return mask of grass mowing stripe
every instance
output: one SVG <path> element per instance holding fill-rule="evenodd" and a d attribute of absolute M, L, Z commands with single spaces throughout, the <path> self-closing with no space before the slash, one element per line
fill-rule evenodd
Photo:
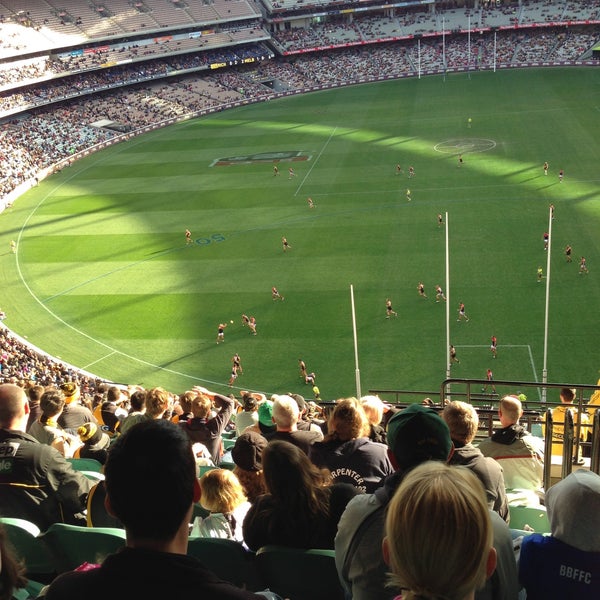
<path fill-rule="evenodd" d="M 244 388 L 309 393 L 296 375 L 297 358 L 305 358 L 326 397 L 353 393 L 354 371 L 347 288 L 355 283 L 363 387 L 437 388 L 445 372 L 444 306 L 418 297 L 415 286 L 422 279 L 431 297 L 435 282 L 444 285 L 443 236 L 436 224 L 436 213 L 449 210 L 451 227 L 452 316 L 459 298 L 466 302 L 471 323 L 451 324 L 453 344 L 485 345 L 491 335 L 531 348 L 527 358 L 503 351 L 493 366 L 495 378 L 531 379 L 542 350 L 543 292 L 534 275 L 539 264 L 546 265 L 541 236 L 546 227 L 548 203 L 555 203 L 550 372 L 553 381 L 590 381 L 595 377 L 594 344 L 600 325 L 590 301 L 600 290 L 593 269 L 600 261 L 597 233 L 600 216 L 595 186 L 598 145 L 593 137 L 598 73 L 594 70 L 505 71 L 492 76 L 433 78 L 352 87 L 252 106 L 157 131 L 84 160 L 45 182 L 19 201 L 6 219 L 5 237 L 26 224 L 18 246 L 23 278 L 35 298 L 50 298 L 51 312 L 24 296 L 14 277 L 10 256 L 0 257 L 0 267 L 9 285 L 2 309 L 10 315 L 8 324 L 73 363 L 96 365 L 101 376 L 181 389 L 184 381 L 227 382 L 233 351 L 241 353 L 246 372 L 236 382 Z M 288 181 L 285 161 L 278 179 L 266 163 L 210 167 L 217 158 L 285 150 L 309 152 L 312 160 L 293 163 L 297 180 Z M 460 376 L 482 377 L 490 362 L 489 351 L 474 349 L 460 365 Z M 588 257 L 590 276 L 578 276 L 577 264 L 567 265 L 561 251 L 567 243 Z M 458 169 L 456 155 L 474 139 L 492 139 L 496 148 L 464 155 L 464 166 Z M 242 311 L 257 316 L 259 336 L 250 336 L 238 321 Z M 182 246 L 184 228 L 191 228 L 196 244 L 179 252 L 166 250 Z M 416 167 L 415 179 L 395 175 L 396 162 Z M 216 324 L 230 321 L 224 345 L 215 345 Z M 384 299 L 391 296 L 399 319 L 385 321 Z M 269 290 L 276 284 L 287 300 L 273 303 Z M 434 149 L 449 140 L 461 141 L 445 154 Z M 280 248 L 283 234 L 293 246 L 285 256 Z M 551 163 L 551 174 L 545 178 L 540 167 L 545 159 Z M 558 185 L 557 169 L 565 168 L 565 182 Z M 311 195 L 317 206 L 309 210 L 305 197 Z M 555 128 L 552 115 L 559 109 L 562 116 Z M 405 200 L 406 187 L 412 189 L 412 202 Z M 466 128 L 466 117 L 473 117 L 472 129 Z"/>

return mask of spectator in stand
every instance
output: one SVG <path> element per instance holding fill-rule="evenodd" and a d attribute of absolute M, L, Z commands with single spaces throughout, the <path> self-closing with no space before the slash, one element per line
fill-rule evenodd
<path fill-rule="evenodd" d="M 76 383 L 72 382 L 62 383 L 60 388 L 64 395 L 65 399 L 65 405 L 62 413 L 58 420 L 59 425 L 72 434 L 76 434 L 77 429 L 85 423 L 90 422 L 97 423 L 96 419 L 89 408 L 80 402 L 81 397 L 80 388 Z"/>
<path fill-rule="evenodd" d="M 78 439 L 68 433 L 58 424 L 58 420 L 63 411 L 65 404 L 65 398 L 61 391 L 55 388 L 50 388 L 45 391 L 40 400 L 40 406 L 42 413 L 39 420 L 30 426 L 28 433 L 42 444 L 47 444 L 54 448 L 67 458 L 71 458 L 82 443 Z"/>
<path fill-rule="evenodd" d="M 319 433 L 307 430 L 302 431 L 298 429 L 298 422 L 300 413 L 297 401 L 287 395 L 273 395 L 273 401 L 272 418 L 276 427 L 276 431 L 271 433 L 263 434 L 267 440 L 282 440 L 287 441 L 297 446 L 308 455 L 312 444 L 320 440 L 321 436 Z"/>
<path fill-rule="evenodd" d="M 257 409 L 258 421 L 256 425 L 252 425 L 243 430 L 246 432 L 253 431 L 265 436 L 276 431 L 276 427 L 273 418 L 273 402 L 265 399 L 266 400 L 261 401 Z"/>
<path fill-rule="evenodd" d="M 373 442 L 369 439 L 370 425 L 360 402 L 354 398 L 347 398 L 338 401 L 328 423 L 328 432 L 323 441 L 313 444 L 310 450 L 310 459 L 319 467 L 328 469 L 331 473 L 332 481 L 350 483 L 363 492 L 371 493 L 379 486 L 383 478 L 393 473 L 393 468 L 388 455 L 386 445 Z"/>
<path fill-rule="evenodd" d="M 372 441 L 384 444 L 387 442 L 385 429 L 381 425 L 383 418 L 384 408 L 384 404 L 378 396 L 369 395 L 361 397 L 360 401 L 369 421 L 370 430 L 369 437 Z"/>
<path fill-rule="evenodd" d="M 204 537 L 231 539 L 243 543 L 242 523 L 251 505 L 237 476 L 229 470 L 223 469 L 214 469 L 205 473 L 200 480 L 200 487 L 201 491 L 200 500 L 202 507 L 210 512 L 209 516 L 194 523 L 192 534 Z"/>
<path fill-rule="evenodd" d="M 31 426 L 34 422 L 38 420 L 41 415 L 40 400 L 44 392 L 44 387 L 40 385 L 32 385 L 27 388 L 27 392 L 29 401 L 30 412 L 28 421 L 27 432 Z"/>
<path fill-rule="evenodd" d="M 584 442 L 587 436 L 589 421 L 587 413 L 579 413 L 578 409 L 574 404 L 576 389 L 562 388 L 560 392 L 561 405 L 552 409 L 552 419 L 553 423 L 552 436 L 552 456 L 558 456 L 562 457 L 564 445 L 564 426 L 567 410 L 571 410 L 575 427 L 581 424 L 581 429 L 579 439 Z M 583 464 L 582 451 L 581 445 L 577 454 L 573 456 L 573 462 L 577 464 Z M 577 435 L 577 428 L 574 434 Z"/>
<path fill-rule="evenodd" d="M 590 423 L 592 423 L 594 416 L 596 412 L 600 406 L 600 388 L 591 395 L 587 405 L 587 411 Z M 600 387 L 600 380 L 599 378 L 596 385 Z"/>
<path fill-rule="evenodd" d="M 187 421 L 193 418 L 192 407 L 192 400 L 196 397 L 196 393 L 189 390 L 179 395 L 178 404 L 181 409 L 180 413 L 177 417 L 172 419 L 174 423 L 182 423 Z"/>
<path fill-rule="evenodd" d="M 242 401 L 242 410 L 235 415 L 236 435 L 240 436 L 246 428 L 258 424 L 258 415 L 257 410 L 261 399 L 260 395 L 251 393 L 247 391 L 241 391 Z"/>
<path fill-rule="evenodd" d="M 77 449 L 74 455 L 75 458 L 88 458 L 95 459 L 103 465 L 106 461 L 111 440 L 110 436 L 99 426 L 93 423 L 87 423 L 78 428 L 78 435 L 83 445 Z"/>
<path fill-rule="evenodd" d="M 299 409 L 299 418 L 297 424 L 297 430 L 315 432 L 318 434 L 318 441 L 322 441 L 324 436 L 320 421 L 315 421 L 308 412 L 315 403 L 313 402 L 307 403 L 304 397 L 301 395 L 293 393 L 286 394 L 295 400 Z"/>
<path fill-rule="evenodd" d="M 236 440 L 232 450 L 232 458 L 236 466 L 233 471 L 238 478 L 243 487 L 248 500 L 252 503 L 261 495 L 267 492 L 262 465 L 262 454 L 268 442 L 262 435 L 254 431 L 245 431 Z"/>
<path fill-rule="evenodd" d="M 124 406 L 129 400 L 128 396 L 117 386 L 110 386 L 107 392 L 106 400 L 100 403 L 95 409 L 94 414 L 98 424 L 105 426 L 114 435 L 120 423 L 128 414 Z"/>
<path fill-rule="evenodd" d="M 165 418 L 165 414 L 169 411 L 171 404 L 171 398 L 169 392 L 159 386 L 146 391 L 146 411 L 145 413 L 146 417 L 152 420 L 156 420 Z"/>
<path fill-rule="evenodd" d="M 223 451 L 221 436 L 229 421 L 234 407 L 234 401 L 226 396 L 209 391 L 202 387 L 195 387 L 196 396 L 192 401 L 192 413 L 195 417 L 180 425 L 187 434 L 192 443 L 201 443 L 207 448 L 215 465 L 219 464 Z M 217 411 L 215 415 L 211 416 L 213 404 Z"/>
<path fill-rule="evenodd" d="M 255 551 L 263 545 L 276 544 L 301 548 L 333 548 L 338 521 L 349 500 L 359 492 L 356 488 L 348 484 L 336 483 L 327 487 L 328 474 L 317 468 L 300 448 L 285 441 L 275 440 L 268 444 L 263 453 L 263 467 L 268 493 L 256 499 L 243 522 L 244 539 L 248 547 Z"/>
<path fill-rule="evenodd" d="M 573 472 L 546 492 L 546 505 L 551 531 L 550 536 L 535 533 L 523 537 L 520 554 L 519 575 L 527 593 L 527 600 L 547 600 L 551 598 L 571 598 L 579 600 L 597 600 L 600 596 L 600 476 L 593 472 L 581 469 Z"/>
<path fill-rule="evenodd" d="M 452 454 L 453 448 L 448 427 L 437 413 L 431 408 L 413 404 L 392 416 L 388 424 L 387 436 L 390 456 L 396 472 L 384 480 L 383 484 L 375 493 L 357 497 L 350 502 L 339 523 L 338 532 L 335 540 L 336 562 L 339 577 L 348 595 L 355 600 L 393 600 L 401 590 L 386 585 L 388 569 L 383 559 L 381 551 L 387 507 L 399 485 L 412 469 L 427 461 L 447 462 Z M 511 534 L 505 522 L 495 513 L 490 511 L 498 560 L 496 571 L 483 590 L 476 595 L 476 600 L 515 600 L 518 595 L 517 567 L 515 559 Z"/>
<path fill-rule="evenodd" d="M 33 522 L 42 530 L 46 530 L 52 523 L 63 522 L 86 525 L 82 513 L 86 505 L 87 495 L 94 482 L 74 470 L 62 455 L 55 449 L 48 445 L 41 443 L 25 432 L 29 411 L 27 397 L 22 388 L 12 384 L 1 384 L 0 389 L 0 454 L 4 465 L 0 472 L 0 514 L 4 517 L 20 518 Z"/>
<path fill-rule="evenodd" d="M 88 600 L 129 600 L 133 598 L 167 598 L 174 600 L 193 598 L 208 598 L 212 600 L 257 599 L 261 596 L 242 590 L 227 582 L 220 580 L 196 559 L 187 555 L 189 524 L 193 510 L 193 504 L 199 500 L 200 490 L 196 474 L 196 463 L 188 439 L 179 427 L 167 420 L 157 419 L 140 423 L 118 438 L 111 450 L 105 467 L 106 483 L 106 505 L 109 511 L 123 523 L 127 535 L 126 547 L 117 553 L 108 556 L 99 567 L 84 571 L 64 573 L 52 582 L 46 594 L 47 600 L 76 600 L 84 597 Z"/>
<path fill-rule="evenodd" d="M 401 589 L 403 600 L 416 600 L 424 598 L 444 598 L 458 600 L 472 600 L 476 590 L 480 590 L 496 568 L 496 552 L 493 546 L 493 531 L 484 490 L 472 471 L 463 468 L 451 467 L 437 461 L 428 461 L 414 469 L 404 478 L 389 505 L 386 520 L 383 554 L 392 571 L 392 581 Z"/>
<path fill-rule="evenodd" d="M 493 458 L 502 466 L 505 485 L 510 489 L 540 490 L 543 482 L 544 446 L 543 440 L 528 433 L 524 426 L 520 425 L 519 421 L 523 413 L 521 401 L 515 396 L 507 395 L 501 399 L 498 411 L 499 420 L 502 427 L 494 432 L 491 438 L 482 441 L 478 446 L 484 456 Z"/>
<path fill-rule="evenodd" d="M 119 431 L 122 435 L 131 427 L 137 423 L 148 419 L 149 418 L 146 414 L 146 398 L 147 394 L 145 390 L 139 389 L 131 394 L 130 401 L 130 409 L 129 413 L 120 424 Z"/>
<path fill-rule="evenodd" d="M 486 491 L 489 508 L 495 511 L 508 523 L 509 517 L 508 500 L 501 466 L 493 459 L 483 455 L 481 451 L 472 444 L 478 429 L 479 419 L 476 411 L 473 406 L 467 403 L 458 401 L 452 401 L 446 405 L 442 413 L 442 417 L 448 426 L 454 446 L 454 452 L 450 459 L 448 464 L 465 466 L 473 470 L 482 483 Z"/>

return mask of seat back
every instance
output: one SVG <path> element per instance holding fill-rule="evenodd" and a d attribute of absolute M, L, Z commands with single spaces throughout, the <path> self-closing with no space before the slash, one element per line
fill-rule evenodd
<path fill-rule="evenodd" d="M 321 549 L 300 549 L 271 545 L 260 548 L 256 554 L 256 560 L 259 572 L 268 589 L 289 600 L 304 600 L 308 598 L 312 600 L 343 600 L 344 593 L 339 580 L 335 563 L 335 550 Z"/>
<path fill-rule="evenodd" d="M 0 522 L 6 531 L 8 539 L 13 547 L 18 558 L 24 561 L 26 568 L 27 578 L 38 579 L 45 581 L 55 573 L 55 565 L 53 557 L 39 536 L 40 532 L 39 528 L 34 524 L 26 520 L 15 518 L 0 518 Z"/>
<path fill-rule="evenodd" d="M 59 523 L 55 523 L 40 537 L 52 553 L 55 559 L 57 569 L 59 573 L 72 570 L 84 563 L 97 564 L 101 563 L 107 555 L 115 552 L 125 545 L 125 531 L 122 529 L 101 527 L 91 528 Z"/>
<path fill-rule="evenodd" d="M 67 460 L 71 465 L 74 470 L 81 471 L 88 471 L 100 473 L 102 472 L 103 468 L 102 464 L 98 461 L 94 459 L 90 458 L 68 458 Z"/>
<path fill-rule="evenodd" d="M 221 579 L 231 582 L 238 587 L 252 591 L 263 590 L 264 586 L 257 571 L 253 553 L 246 550 L 240 543 L 233 540 L 216 538 L 189 537 L 188 546 L 188 555 L 198 559 Z"/>
<path fill-rule="evenodd" d="M 104 481 L 100 481 L 89 491 L 87 502 L 87 527 L 96 527 L 123 528 L 122 523 L 115 517 L 109 514 L 105 507 L 106 489 Z"/>
<path fill-rule="evenodd" d="M 545 507 L 518 506 L 513 504 L 509 505 L 510 521 L 510 528 L 515 529 L 531 531 L 538 533 L 550 533 L 550 525 Z"/>

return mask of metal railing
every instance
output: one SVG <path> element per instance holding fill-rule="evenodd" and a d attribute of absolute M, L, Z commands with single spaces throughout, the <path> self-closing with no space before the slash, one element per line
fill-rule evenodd
<path fill-rule="evenodd" d="M 437 391 L 423 391 L 391 389 L 370 389 L 369 393 L 378 395 L 383 401 L 401 407 L 417 402 L 422 403 L 425 398 L 430 398 L 433 408 L 441 411 L 448 400 L 461 400 L 473 405 L 477 410 L 480 420 L 478 437 L 491 437 L 497 417 L 497 410 L 500 399 L 506 395 L 520 396 L 524 411 L 521 421 L 530 432 L 537 428 L 541 428 L 545 435 L 545 455 L 543 480 L 545 490 L 551 486 L 551 462 L 553 439 L 554 426 L 559 425 L 563 428 L 561 480 L 573 470 L 573 457 L 579 456 L 581 448 L 590 459 L 590 470 L 600 475 L 600 406 L 598 406 L 591 423 L 583 423 L 584 419 L 574 417 L 574 411 L 570 409 L 566 411 L 565 422 L 553 422 L 552 411 L 554 407 L 563 405 L 559 398 L 561 388 L 576 389 L 575 399 L 569 406 L 583 415 L 587 410 L 589 398 L 600 386 L 568 383 L 546 383 L 508 380 L 490 381 L 483 379 L 445 379 Z M 557 401 L 543 401 L 552 396 L 554 391 Z"/>

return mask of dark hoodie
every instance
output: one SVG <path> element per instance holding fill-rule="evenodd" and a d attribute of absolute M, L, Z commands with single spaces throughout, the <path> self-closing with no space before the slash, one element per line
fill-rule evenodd
<path fill-rule="evenodd" d="M 314 443 L 311 447 L 309 456 L 312 462 L 319 467 L 327 468 L 331 472 L 333 483 L 350 483 L 362 491 L 368 493 L 374 492 L 384 478 L 394 472 L 387 453 L 388 449 L 386 445 L 373 442 L 368 437 L 363 437 L 343 442 L 335 440 Z"/>
<path fill-rule="evenodd" d="M 529 434 L 523 426 L 516 424 L 506 427 L 495 431 L 492 436 L 492 441 L 498 443 L 505 445 L 509 445 Z"/>
<path fill-rule="evenodd" d="M 463 446 L 458 445 L 455 441 L 455 450 L 450 459 L 448 464 L 464 466 L 470 469 L 475 473 L 482 483 L 485 489 L 489 508 L 499 514 L 508 524 L 509 518 L 508 500 L 506 494 L 503 474 L 501 466 L 492 458 L 485 457 L 478 448 L 469 443 Z"/>

